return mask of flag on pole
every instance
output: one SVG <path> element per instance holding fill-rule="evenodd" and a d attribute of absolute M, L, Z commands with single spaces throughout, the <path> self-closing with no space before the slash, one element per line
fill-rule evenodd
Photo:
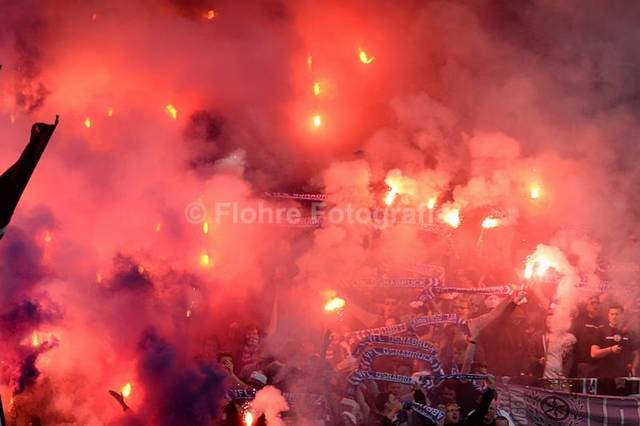
<path fill-rule="evenodd" d="M 59 117 L 57 115 L 54 124 L 36 123 L 32 126 L 30 140 L 18 160 L 0 176 L 0 239 L 2 238 L 8 226 L 23 193 L 51 137 L 59 121 Z"/>

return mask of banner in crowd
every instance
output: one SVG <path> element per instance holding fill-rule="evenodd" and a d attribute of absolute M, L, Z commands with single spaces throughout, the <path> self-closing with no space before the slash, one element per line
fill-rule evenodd
<path fill-rule="evenodd" d="M 353 352 L 353 356 L 356 357 L 360 355 L 369 345 L 382 345 L 399 346 L 411 348 L 421 349 L 434 356 L 437 356 L 438 351 L 435 347 L 428 343 L 419 339 L 412 337 L 407 337 L 383 335 L 371 335 L 366 337 L 361 341 Z"/>
<path fill-rule="evenodd" d="M 438 294 L 449 293 L 471 294 L 478 295 L 480 294 L 485 295 L 489 294 L 504 295 L 511 295 L 514 291 L 512 287 L 508 285 L 503 286 L 483 287 L 477 288 L 449 287 L 432 286 L 425 288 L 419 299 L 423 303 L 433 298 Z"/>
<path fill-rule="evenodd" d="M 295 193 L 273 192 L 265 192 L 265 196 L 273 198 L 294 199 L 302 200 L 319 201 L 325 201 L 327 198 L 327 194 L 317 193 Z"/>
<path fill-rule="evenodd" d="M 422 277 L 420 278 L 384 278 L 364 279 L 360 279 L 349 281 L 345 280 L 340 283 L 340 286 L 345 288 L 360 287 L 393 288 L 410 288 L 425 289 L 425 291 L 433 287 L 437 287 L 442 285 L 442 281 L 440 277 Z"/>
<path fill-rule="evenodd" d="M 640 400 L 627 397 L 610 397 L 560 392 L 533 387 L 518 385 L 505 385 L 499 384 L 498 389 L 500 408 L 508 412 L 517 426 L 531 425 L 540 426 L 616 425 L 640 425 Z"/>
<path fill-rule="evenodd" d="M 429 406 L 411 401 L 403 403 L 403 408 L 406 410 L 412 410 L 421 415 L 427 419 L 435 424 L 437 424 L 445 417 L 445 413 L 439 410 Z"/>
<path fill-rule="evenodd" d="M 429 363 L 432 371 L 442 373 L 442 368 L 439 360 L 437 354 L 425 352 L 419 352 L 408 350 L 392 348 L 373 348 L 364 352 L 360 360 L 360 369 L 365 370 L 369 369 L 374 360 L 380 357 L 389 357 L 406 358 L 414 360 L 420 360 Z"/>
<path fill-rule="evenodd" d="M 363 339 L 369 336 L 376 335 L 394 335 L 408 332 L 415 333 L 418 328 L 423 327 L 451 324 L 463 326 L 468 334 L 467 322 L 460 318 L 455 314 L 437 314 L 435 315 L 419 317 L 413 319 L 406 323 L 399 324 L 383 327 L 355 331 L 346 333 L 344 337 L 349 338 Z"/>

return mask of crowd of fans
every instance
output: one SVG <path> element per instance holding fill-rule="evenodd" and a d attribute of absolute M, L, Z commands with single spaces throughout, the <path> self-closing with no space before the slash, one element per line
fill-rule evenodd
<path fill-rule="evenodd" d="M 412 402 L 436 408 L 446 414 L 438 423 L 448 425 L 513 425 L 508 413 L 499 410 L 495 379 L 537 386 L 554 386 L 559 390 L 570 390 L 563 383 L 563 378 L 598 378 L 600 393 L 624 395 L 627 384 L 622 378 L 636 375 L 640 370 L 638 351 L 639 341 L 629 327 L 638 321 L 635 300 L 625 300 L 625 307 L 606 293 L 592 294 L 577 301 L 572 323 L 563 328 L 553 324 L 554 300 L 538 288 L 508 296 L 444 294 L 423 304 L 411 303 L 412 294 L 398 297 L 397 292 L 374 291 L 372 296 L 354 291 L 347 295 L 347 305 L 321 343 L 303 339 L 283 344 L 279 351 L 270 348 L 261 328 L 256 325 L 241 326 L 234 322 L 226 338 L 217 338 L 213 347 L 218 349 L 216 360 L 227 374 L 230 389 L 258 389 L 272 385 L 290 399 L 290 411 L 283 414 L 283 421 L 288 424 L 361 425 L 426 425 L 435 424 L 409 407 Z M 413 330 L 411 335 L 436 347 L 444 371 L 487 375 L 482 388 L 469 381 L 447 380 L 429 389 L 402 383 L 375 381 L 364 381 L 351 395 L 347 392 L 349 376 L 359 369 L 358 361 L 352 354 L 362 335 L 352 331 L 400 324 L 420 316 L 427 316 L 440 313 L 454 313 L 469 325 L 444 324 Z M 403 358 L 381 357 L 373 362 L 371 370 L 409 377 L 419 372 L 429 372 L 429 365 L 422 361 Z M 240 425 L 250 400 L 230 396 L 221 419 L 221 425 Z M 267 424 L 263 415 L 253 424 Z"/>

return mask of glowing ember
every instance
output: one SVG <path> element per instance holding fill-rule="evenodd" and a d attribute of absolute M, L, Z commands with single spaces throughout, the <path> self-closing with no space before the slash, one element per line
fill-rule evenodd
<path fill-rule="evenodd" d="M 177 111 L 176 107 L 171 104 L 167 104 L 165 108 L 166 111 L 174 120 L 177 119 L 177 115 L 178 111 Z"/>
<path fill-rule="evenodd" d="M 207 235 L 209 231 L 209 226 L 208 221 L 204 221 L 202 226 L 202 230 L 205 235 Z"/>
<path fill-rule="evenodd" d="M 155 230 L 156 232 L 160 232 L 161 230 L 161 224 L 159 223 L 157 224 L 156 225 Z"/>
<path fill-rule="evenodd" d="M 535 200 L 539 198 L 541 194 L 541 188 L 537 183 L 536 185 L 535 183 L 530 186 L 530 198 Z"/>
<path fill-rule="evenodd" d="M 322 117 L 319 115 L 317 114 L 312 117 L 312 123 L 315 128 L 319 128 L 322 124 Z"/>
<path fill-rule="evenodd" d="M 192 313 L 191 309 L 188 309 L 186 312 L 186 317 L 189 318 L 191 317 L 191 311 Z"/>
<path fill-rule="evenodd" d="M 459 209 L 455 208 L 447 208 L 440 212 L 438 217 L 445 223 L 454 228 L 458 228 L 461 222 Z"/>
<path fill-rule="evenodd" d="M 132 387 L 130 382 L 127 382 L 121 389 L 121 394 L 124 398 L 128 398 L 131 395 Z"/>
<path fill-rule="evenodd" d="M 330 312 L 334 312 L 338 310 L 343 308 L 346 304 L 345 300 L 339 297 L 333 297 L 325 304 L 324 309 L 325 311 Z"/>
<path fill-rule="evenodd" d="M 321 85 L 317 82 L 315 82 L 313 86 L 313 92 L 315 96 L 319 96 L 321 91 L 320 86 Z"/>
<path fill-rule="evenodd" d="M 428 199 L 427 206 L 429 210 L 433 210 L 435 207 L 437 200 L 435 197 L 432 197 Z"/>
<path fill-rule="evenodd" d="M 486 229 L 493 228 L 494 228 L 500 225 L 500 219 L 495 218 L 491 217 L 487 217 L 483 220 L 482 224 L 482 228 Z"/>
<path fill-rule="evenodd" d="M 391 188 L 387 194 L 384 201 L 385 205 L 389 206 L 390 205 L 393 203 L 397 194 L 397 190 L 395 187 L 391 187 Z"/>
<path fill-rule="evenodd" d="M 47 231 L 46 231 L 43 239 L 46 244 L 48 244 L 52 242 L 52 238 L 51 234 Z"/>
<path fill-rule="evenodd" d="M 312 59 L 311 55 L 308 55 L 307 58 L 307 66 L 309 71 L 311 71 L 313 62 Z"/>
<path fill-rule="evenodd" d="M 112 109 L 108 109 L 107 114 L 108 117 L 112 117 L 113 115 L 113 109 L 111 108 Z"/>
<path fill-rule="evenodd" d="M 249 411 L 247 411 L 244 416 L 244 420 L 245 426 L 252 426 L 252 425 L 254 421 L 253 414 Z"/>
<path fill-rule="evenodd" d="M 90 128 L 92 126 L 92 122 L 91 122 L 90 118 L 85 118 L 85 119 L 83 123 L 86 128 Z"/>
<path fill-rule="evenodd" d="M 139 265 L 137 269 L 139 274 L 141 274 L 141 275 L 145 272 L 145 268 L 141 265 Z"/>
<path fill-rule="evenodd" d="M 204 267 L 207 267 L 211 265 L 211 260 L 207 252 L 203 252 L 200 256 L 200 265 Z"/>
<path fill-rule="evenodd" d="M 37 333 L 34 331 L 32 335 L 31 342 L 31 343 L 33 347 L 37 347 L 40 346 L 41 342 L 39 337 Z"/>
<path fill-rule="evenodd" d="M 365 51 L 361 49 L 359 51 L 359 57 L 360 61 L 364 64 L 369 64 L 373 62 L 375 58 L 374 56 L 369 57 Z"/>
<path fill-rule="evenodd" d="M 205 17 L 206 19 L 211 20 L 215 18 L 216 16 L 216 14 L 214 10 L 213 9 L 206 11 Z"/>

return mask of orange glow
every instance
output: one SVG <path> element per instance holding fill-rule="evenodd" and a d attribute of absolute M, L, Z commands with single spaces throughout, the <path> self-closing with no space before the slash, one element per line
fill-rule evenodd
<path fill-rule="evenodd" d="M 307 58 L 307 65 L 308 71 L 311 71 L 313 62 L 312 59 L 311 55 L 308 55 Z"/>
<path fill-rule="evenodd" d="M 433 210 L 435 207 L 437 201 L 436 197 L 432 197 L 428 199 L 427 206 L 429 210 Z"/>
<path fill-rule="evenodd" d="M 211 260 L 207 252 L 206 251 L 200 254 L 200 265 L 203 267 L 209 267 L 211 264 Z"/>
<path fill-rule="evenodd" d="M 362 64 L 370 64 L 374 61 L 375 57 L 376 56 L 368 56 L 366 52 L 362 49 L 359 49 L 359 58 Z"/>
<path fill-rule="evenodd" d="M 397 190 L 395 187 L 391 187 L 391 188 L 387 194 L 384 201 L 385 205 L 390 206 L 394 201 L 397 194 Z"/>
<path fill-rule="evenodd" d="M 96 275 L 96 282 L 100 284 L 101 282 L 102 284 L 103 279 L 102 274 L 98 272 Z"/>
<path fill-rule="evenodd" d="M 455 208 L 447 208 L 440 212 L 438 217 L 445 223 L 454 228 L 458 228 L 461 222 L 459 209 Z"/>
<path fill-rule="evenodd" d="M 204 221 L 202 226 L 202 230 L 205 235 L 207 235 L 209 231 L 209 226 L 208 221 Z"/>
<path fill-rule="evenodd" d="M 209 20 L 211 20 L 215 18 L 216 16 L 215 10 L 211 9 L 212 10 L 208 10 L 205 14 L 205 18 Z"/>
<path fill-rule="evenodd" d="M 156 232 L 160 232 L 161 230 L 161 224 L 159 223 L 157 224 L 156 225 L 155 230 Z"/>
<path fill-rule="evenodd" d="M 244 416 L 244 420 L 245 426 L 252 426 L 252 425 L 254 421 L 253 414 L 249 411 L 247 411 Z"/>
<path fill-rule="evenodd" d="M 128 398 L 131 394 L 132 388 L 132 386 L 130 382 L 127 382 L 121 389 L 121 394 L 124 398 Z"/>
<path fill-rule="evenodd" d="M 50 231 L 46 231 L 43 239 L 46 244 L 48 244 L 52 242 L 52 235 L 48 232 Z"/>
<path fill-rule="evenodd" d="M 320 83 L 316 82 L 315 82 L 313 86 L 313 92 L 315 96 L 319 96 L 321 92 Z"/>
<path fill-rule="evenodd" d="M 334 312 L 346 306 L 346 301 L 343 299 L 339 297 L 333 297 L 325 304 L 324 309 L 325 311 L 330 312 Z"/>
<path fill-rule="evenodd" d="M 139 274 L 141 274 L 141 275 L 145 272 L 145 268 L 141 265 L 139 265 L 137 269 Z"/>
<path fill-rule="evenodd" d="M 178 118 L 177 117 L 178 112 L 176 108 L 176 107 L 171 104 L 167 104 L 165 108 L 166 111 L 174 120 Z"/>
<path fill-rule="evenodd" d="M 37 347 L 40 346 L 41 342 L 39 337 L 37 333 L 34 331 L 32 335 L 31 342 L 31 343 L 33 347 Z"/>
<path fill-rule="evenodd" d="M 92 126 L 92 122 L 91 122 L 90 118 L 86 117 L 83 123 L 86 128 L 90 128 Z"/>
<path fill-rule="evenodd" d="M 541 187 L 536 183 L 534 183 L 530 185 L 530 198 L 534 200 L 539 198 L 541 194 Z"/>
<path fill-rule="evenodd" d="M 312 123 L 315 128 L 319 128 L 322 124 L 322 117 L 318 114 L 317 114 L 312 117 Z"/>
<path fill-rule="evenodd" d="M 108 117 L 112 117 L 113 115 L 113 109 L 111 108 L 112 109 L 108 109 L 107 114 Z"/>
<path fill-rule="evenodd" d="M 500 219 L 495 218 L 491 217 L 487 217 L 483 220 L 482 224 L 482 228 L 486 229 L 498 227 L 500 224 Z"/>

